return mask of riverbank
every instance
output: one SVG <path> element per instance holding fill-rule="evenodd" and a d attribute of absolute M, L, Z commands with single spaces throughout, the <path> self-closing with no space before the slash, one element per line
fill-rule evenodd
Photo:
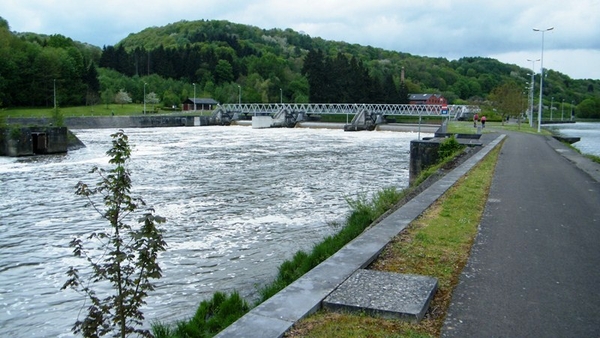
<path fill-rule="evenodd" d="M 249 332 L 257 332 L 258 336 L 269 337 L 277 337 L 282 335 L 297 321 L 318 310 L 323 299 L 329 294 L 343 281 L 358 269 L 366 266 L 374 260 L 388 242 L 433 203 L 451 186 L 486 155 L 501 139 L 497 139 L 491 142 L 493 146 L 487 147 L 476 153 L 457 168 L 433 184 L 421 194 L 382 220 L 344 248 L 277 294 L 255 308 L 249 313 L 220 333 L 217 337 L 242 337 Z M 288 304 L 295 304 L 291 308 Z"/>
<path fill-rule="evenodd" d="M 454 309 L 447 320 L 446 311 L 450 305 L 451 293 L 444 292 L 433 301 L 426 319 L 418 325 L 388 320 L 322 311 L 298 323 L 286 337 L 323 337 L 353 335 L 380 337 L 392 336 L 405 337 L 454 337 L 499 335 L 504 336 L 525 336 L 532 333 L 531 328 L 546 335 L 561 332 L 560 336 L 593 336 L 598 324 L 593 310 L 581 311 L 581 307 L 598 306 L 599 300 L 584 299 L 572 302 L 562 296 L 564 285 L 548 275 L 562 274 L 569 289 L 569 273 L 561 273 L 554 262 L 570 260 L 569 269 L 592 272 L 594 268 L 581 270 L 579 266 L 595 262 L 593 249 L 581 249 L 586 254 L 564 255 L 568 250 L 555 250 L 569 241 L 562 235 L 551 241 L 547 253 L 558 257 L 547 260 L 551 266 L 539 269 L 541 276 L 532 277 L 529 269 L 531 263 L 526 254 L 531 247 L 535 257 L 546 256 L 546 251 L 532 248 L 540 246 L 539 239 L 526 245 L 512 245 L 505 252 L 489 254 L 484 258 L 477 254 L 498 248 L 505 248 L 507 243 L 519 242 L 528 237 L 537 237 L 539 228 L 546 228 L 556 223 L 551 220 L 541 221 L 543 217 L 533 216 L 533 220 L 520 221 L 515 214 L 537 212 L 546 213 L 546 208 L 537 208 L 541 204 L 558 203 L 569 209 L 569 201 L 590 200 L 578 197 L 566 198 L 558 189 L 551 198 L 536 193 L 536 188 L 522 188 L 526 183 L 513 184 L 514 172 L 524 173 L 528 170 L 510 169 L 494 175 L 494 168 L 484 171 L 483 177 L 472 172 L 410 227 L 406 233 L 394 239 L 372 267 L 396 271 L 434 275 L 429 268 L 432 264 L 448 265 L 438 276 L 454 271 L 451 279 L 453 287 L 458 285 L 458 276 L 464 264 L 455 264 L 440 254 L 456 257 L 471 254 L 470 243 L 459 250 L 437 249 L 437 237 L 444 243 L 448 241 L 447 230 L 468 223 L 474 224 L 470 231 L 474 231 L 481 222 L 488 225 L 488 229 L 478 235 L 479 240 L 469 267 L 462 273 L 461 284 L 465 285 L 452 300 Z M 546 141 L 554 151 L 552 156 L 565 157 L 578 168 L 600 182 L 600 167 L 550 138 L 531 136 Z M 510 158 L 524 151 L 506 151 L 504 163 L 530 166 L 530 162 L 541 163 L 530 159 L 530 151 L 519 160 Z M 497 182 L 494 186 L 507 192 L 509 197 L 489 196 L 486 187 L 498 174 L 507 182 Z M 519 240 L 501 240 L 497 244 L 490 234 L 495 229 L 501 231 L 510 227 Z M 527 304 L 522 304 L 524 298 L 519 287 L 505 288 L 505 276 L 512 274 L 510 282 L 527 280 Z M 452 201 L 465 202 L 465 197 L 486 190 L 476 202 L 454 205 Z M 521 189 L 525 189 L 535 196 L 524 197 L 525 201 L 514 202 L 514 194 Z M 533 176 L 549 181 L 545 186 L 561 184 L 562 179 L 554 179 L 537 173 Z M 589 292 L 576 291 L 578 295 L 594 294 L 594 279 L 584 278 L 585 283 L 591 287 Z M 464 194 L 455 195 L 470 179 L 472 187 Z M 560 288 L 540 298 L 534 296 L 549 288 Z M 500 210 L 500 215 L 482 214 L 484 210 Z M 542 301 L 548 304 L 542 312 L 535 304 Z M 511 267 L 514 262 L 523 262 L 525 269 Z M 567 216 L 570 220 L 559 224 L 577 223 L 577 218 Z M 489 266 L 502 267 L 510 271 L 498 272 Z M 588 231 L 581 228 L 577 234 L 587 237 Z M 536 228 L 523 234 L 526 224 Z M 579 177 L 575 173 L 571 175 L 561 172 L 558 176 Z M 527 147 L 519 146 L 520 150 L 531 147 L 531 140 L 526 140 Z M 535 182 L 535 178 L 528 177 L 520 180 Z M 586 185 L 585 174 L 578 182 Z M 582 315 L 586 319 L 574 318 L 574 313 Z M 548 287 L 537 287 L 539 283 L 547 283 Z M 495 275 L 490 278 L 480 277 L 491 273 Z M 506 219 L 508 223 L 500 225 L 501 219 Z M 558 161 L 571 168 L 569 162 Z M 544 314 L 548 311 L 563 315 Z M 465 213 L 472 214 L 475 218 L 466 217 Z M 489 315 L 490 310 L 501 314 Z M 536 144 L 534 152 L 541 151 Z M 544 150 L 544 158 L 550 155 Z M 589 193 L 595 189 L 583 189 Z M 488 304 L 504 304 L 492 307 Z M 584 222 L 586 230 L 590 223 Z M 564 318 L 556 322 L 555 317 Z M 582 210 L 581 215 L 590 213 Z M 479 283 L 491 283 L 495 286 Z M 569 324 L 562 324 L 566 319 Z M 554 210 L 562 210 L 557 206 Z"/>
<path fill-rule="evenodd" d="M 440 332 L 450 300 L 452 290 L 456 285 L 462 269 L 468 258 L 470 251 L 470 244 L 475 236 L 484 207 L 487 194 L 499 149 L 497 146 L 493 151 L 443 195 L 400 234 L 394 237 L 368 269 L 379 271 L 417 275 L 434 276 L 438 281 L 438 289 L 423 320 L 418 323 L 375 317 L 325 311 L 321 311 L 296 323 L 284 337 L 314 337 L 325 338 L 333 336 L 349 336 L 353 335 L 375 337 L 438 337 Z"/>

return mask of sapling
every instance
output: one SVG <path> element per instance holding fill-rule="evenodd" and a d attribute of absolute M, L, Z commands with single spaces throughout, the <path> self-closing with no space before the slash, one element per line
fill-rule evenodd
<path fill-rule="evenodd" d="M 155 289 L 151 280 L 160 278 L 162 273 L 157 260 L 158 253 L 165 250 L 166 243 L 163 239 L 161 230 L 156 226 L 166 220 L 155 214 L 153 209 L 147 207 L 141 198 L 131 196 L 131 181 L 130 172 L 126 166 L 131 154 L 127 135 L 120 130 L 112 135 L 112 147 L 107 153 L 114 168 L 106 170 L 95 167 L 90 171 L 99 175 L 101 180 L 93 187 L 81 182 L 76 185 L 76 194 L 87 198 L 89 205 L 111 224 L 108 228 L 88 235 L 85 241 L 76 237 L 69 243 L 76 257 L 85 258 L 91 271 L 81 272 L 76 267 L 70 267 L 67 273 L 69 278 L 61 289 L 71 288 L 83 294 L 86 298 L 87 314 L 83 319 L 77 318 L 72 330 L 76 334 L 81 334 L 86 337 L 98 337 L 106 335 L 125 337 L 130 334 L 151 337 L 151 333 L 142 327 L 144 316 L 141 309 L 149 292 Z M 137 215 L 140 225 L 133 226 L 129 224 Z M 103 208 L 93 196 L 101 196 L 103 203 Z M 92 255 L 92 249 L 100 249 L 100 255 Z M 92 248 L 86 249 L 87 245 L 96 245 Z"/>

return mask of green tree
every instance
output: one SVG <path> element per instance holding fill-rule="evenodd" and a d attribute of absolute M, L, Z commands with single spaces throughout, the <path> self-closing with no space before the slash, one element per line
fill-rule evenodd
<path fill-rule="evenodd" d="M 54 109 L 53 109 L 52 113 L 51 118 L 53 125 L 59 127 L 63 127 L 64 125 L 64 118 L 62 114 L 58 108 Z"/>
<path fill-rule="evenodd" d="M 401 82 L 399 87 L 398 94 L 399 99 L 397 103 L 400 104 L 409 104 L 410 100 L 409 99 L 409 90 L 405 82 Z"/>
<path fill-rule="evenodd" d="M 146 95 L 145 100 L 146 103 L 152 104 L 152 110 L 154 110 L 156 103 L 157 105 L 160 101 L 160 99 L 156 93 L 152 92 L 151 92 Z"/>
<path fill-rule="evenodd" d="M 507 116 L 516 117 L 520 117 L 523 110 L 523 96 L 522 91 L 518 85 L 514 82 L 508 81 L 493 89 L 489 97 L 497 111 L 502 117 L 502 121 L 504 122 Z"/>
<path fill-rule="evenodd" d="M 115 102 L 122 105 L 123 107 L 123 104 L 128 104 L 132 102 L 132 99 L 130 95 L 122 89 L 115 95 Z"/>
<path fill-rule="evenodd" d="M 110 108 L 109 107 L 109 104 L 114 101 L 115 96 L 114 92 L 110 89 L 107 89 L 103 91 L 101 95 L 102 99 L 102 100 L 106 105 L 106 109 Z"/>
<path fill-rule="evenodd" d="M 215 69 L 215 73 L 217 84 L 226 83 L 233 81 L 233 69 L 231 63 L 226 60 L 219 60 Z"/>
<path fill-rule="evenodd" d="M 169 107 L 178 106 L 182 103 L 179 97 L 170 90 L 168 90 L 164 92 L 163 97 L 163 103 L 164 105 Z"/>
<path fill-rule="evenodd" d="M 151 280 L 160 278 L 162 273 L 157 260 L 158 253 L 165 250 L 166 244 L 156 224 L 164 222 L 164 218 L 154 214 L 154 209 L 146 209 L 139 219 L 141 226 L 135 227 L 125 222 L 139 213 L 138 209 L 146 206 L 141 198 L 130 196 L 131 178 L 126 164 L 132 154 L 127 135 L 121 130 L 112 135 L 112 147 L 107 153 L 114 168 L 107 171 L 96 167 L 90 172 L 99 174 L 101 180 L 93 188 L 82 182 L 77 183 L 76 194 L 85 197 L 89 203 L 110 225 L 110 229 L 89 234 L 86 241 L 76 238 L 70 242 L 75 256 L 86 259 L 91 269 L 86 279 L 77 268 L 70 267 L 67 273 L 69 278 L 61 289 L 71 288 L 83 294 L 89 301 L 87 316 L 82 320 L 77 319 L 72 329 L 75 334 L 82 334 L 86 337 L 97 337 L 107 335 L 124 337 L 129 334 L 135 334 L 147 337 L 151 336 L 150 331 L 138 328 L 143 324 L 144 316 L 141 310 L 149 291 L 155 290 Z M 103 248 L 101 257 L 94 257 L 84 247 L 84 243 L 96 242 Z M 114 291 L 103 298 L 91 287 L 109 283 Z M 101 195 L 106 210 L 100 210 L 100 205 L 91 197 Z"/>
<path fill-rule="evenodd" d="M 583 118 L 600 118 L 600 98 L 587 98 L 577 105 L 578 117 Z"/>

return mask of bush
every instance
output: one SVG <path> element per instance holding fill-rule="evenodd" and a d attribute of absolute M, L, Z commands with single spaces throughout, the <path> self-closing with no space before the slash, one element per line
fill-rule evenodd
<path fill-rule="evenodd" d="M 227 295 L 221 292 L 216 292 L 210 300 L 202 301 L 197 310 L 194 316 L 191 320 L 178 322 L 175 328 L 171 329 L 166 325 L 158 323 L 153 325 L 152 330 L 156 338 L 179 337 L 212 337 L 234 322 L 239 318 L 249 311 L 250 308 L 248 304 L 237 292 Z"/>
<path fill-rule="evenodd" d="M 438 151 L 439 161 L 442 161 L 447 158 L 454 156 L 456 152 L 463 150 L 465 146 L 461 145 L 456 139 L 454 135 L 448 138 L 447 138 L 441 143 Z"/>

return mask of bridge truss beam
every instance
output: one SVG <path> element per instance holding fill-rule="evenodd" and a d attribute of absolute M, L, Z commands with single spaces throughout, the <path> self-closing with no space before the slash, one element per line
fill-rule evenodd
<path fill-rule="evenodd" d="M 322 104 L 316 103 L 312 104 L 270 103 L 243 103 L 239 104 L 223 104 L 218 107 L 230 112 L 255 115 L 274 114 L 284 109 L 296 112 L 302 112 L 309 115 L 314 114 L 318 115 L 323 114 L 357 114 L 364 109 L 374 115 L 393 116 L 441 116 L 454 118 L 457 114 L 469 112 L 480 112 L 479 106 L 461 105 L 448 105 L 448 114 L 442 114 L 442 105 L 425 105 L 403 104 L 368 104 L 334 103 Z"/>

